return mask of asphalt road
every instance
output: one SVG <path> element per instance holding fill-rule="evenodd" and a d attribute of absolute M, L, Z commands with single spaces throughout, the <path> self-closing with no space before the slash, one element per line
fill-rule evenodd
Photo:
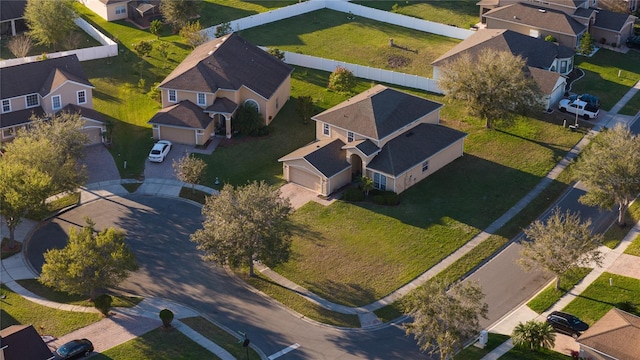
<path fill-rule="evenodd" d="M 220 269 L 202 262 L 193 242 L 189 242 L 189 235 L 199 228 L 202 220 L 199 208 L 176 199 L 135 196 L 125 198 L 113 197 L 96 201 L 71 210 L 44 224 L 34 233 L 27 246 L 27 257 L 37 271 L 41 269 L 43 261 L 42 253 L 48 248 L 63 247 L 69 226 L 83 226 L 85 217 L 90 217 L 96 224 L 96 229 L 114 226 L 127 232 L 127 243 L 135 253 L 141 268 L 120 286 L 123 290 L 143 296 L 164 297 L 191 307 L 232 330 L 245 332 L 251 341 L 269 356 L 295 344 L 301 346 L 277 359 L 427 359 L 427 355 L 421 353 L 412 338 L 405 336 L 401 328 L 393 326 L 374 331 L 352 330 L 342 330 L 316 324 L 300 318 L 272 300 L 251 291 L 240 281 Z"/>

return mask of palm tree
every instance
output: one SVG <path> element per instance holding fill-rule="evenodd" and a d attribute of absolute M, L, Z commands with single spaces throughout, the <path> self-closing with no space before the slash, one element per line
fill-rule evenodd
<path fill-rule="evenodd" d="M 529 348 L 531 352 L 538 350 L 541 348 L 552 348 L 555 343 L 555 332 L 551 325 L 546 322 L 542 322 L 534 320 L 530 320 L 525 323 L 520 322 L 514 329 L 511 336 L 514 345 L 523 348 Z"/>
<path fill-rule="evenodd" d="M 362 176 L 360 180 L 360 185 L 362 189 L 365 194 L 365 196 L 368 196 L 369 192 L 374 188 L 374 184 L 372 179 L 366 176 Z"/>

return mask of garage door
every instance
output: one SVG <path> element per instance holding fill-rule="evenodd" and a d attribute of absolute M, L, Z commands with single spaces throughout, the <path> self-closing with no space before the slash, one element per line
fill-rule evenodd
<path fill-rule="evenodd" d="M 320 192 L 320 185 L 321 181 L 320 177 L 314 174 L 309 173 L 303 170 L 294 168 L 290 168 L 289 175 L 290 181 L 297 184 L 310 189 L 317 192 Z"/>
<path fill-rule="evenodd" d="M 102 142 L 101 133 L 101 128 L 92 127 L 90 128 L 86 128 L 81 131 L 87 135 L 88 139 L 88 145 L 100 144 Z"/>

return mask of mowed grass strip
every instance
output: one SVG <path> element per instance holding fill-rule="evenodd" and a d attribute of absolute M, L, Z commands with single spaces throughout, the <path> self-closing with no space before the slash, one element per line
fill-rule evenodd
<path fill-rule="evenodd" d="M 79 295 L 72 295 L 65 292 L 58 291 L 52 288 L 43 285 L 35 279 L 16 280 L 21 286 L 35 294 L 45 299 L 59 303 L 89 307 L 94 307 L 94 304 L 88 297 Z M 140 297 L 129 296 L 111 295 L 112 299 L 111 307 L 132 307 L 138 304 L 138 303 L 144 299 Z"/>
<path fill-rule="evenodd" d="M 591 268 L 577 267 L 579 268 L 574 268 L 561 277 L 560 282 L 559 289 L 555 289 L 555 282 L 548 286 L 533 299 L 527 303 L 528 307 L 539 314 L 540 314 L 549 308 L 554 304 L 586 276 L 592 269 Z"/>
<path fill-rule="evenodd" d="M 323 9 L 309 13 L 248 29 L 238 32 L 242 37 L 257 45 L 278 48 L 282 50 L 390 70 L 427 77 L 432 77 L 432 68 L 430 63 L 460 42 L 460 40 L 414 30 L 361 17 L 352 20 L 348 20 L 348 14 L 327 9 Z M 391 37 L 395 46 L 389 44 Z"/>
<path fill-rule="evenodd" d="M 208 339 L 225 349 L 237 359 L 260 360 L 260 356 L 251 348 L 247 349 L 243 347 L 241 342 L 237 338 L 218 327 L 204 318 L 200 317 L 193 317 L 182 319 L 180 321 Z"/>
<path fill-rule="evenodd" d="M 627 248 L 624 253 L 626 254 L 640 257 L 640 235 L 638 235 Z"/>
<path fill-rule="evenodd" d="M 451 25 L 463 28 L 468 28 L 479 22 L 479 15 L 477 1 L 473 0 L 445 1 L 441 0 L 435 1 L 387 1 L 383 0 L 371 1 L 363 0 L 365 1 L 353 1 L 353 3 L 386 11 L 392 11 L 395 5 L 397 8 L 396 13 L 439 23 Z"/>
<path fill-rule="evenodd" d="M 97 313 L 85 313 L 60 310 L 40 305 L 34 302 L 29 301 L 2 284 L 0 288 L 2 295 L 6 296 L 1 301 L 0 316 L 2 320 L 0 325 L 2 329 L 12 325 L 25 324 L 31 324 L 42 335 L 51 335 L 57 337 L 67 334 L 73 331 L 99 321 L 102 317 Z"/>

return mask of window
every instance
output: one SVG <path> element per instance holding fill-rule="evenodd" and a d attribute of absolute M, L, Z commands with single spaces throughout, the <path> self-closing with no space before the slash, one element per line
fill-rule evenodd
<path fill-rule="evenodd" d="M 386 189 L 386 177 L 379 173 L 375 173 L 374 171 L 373 176 L 374 188 L 379 189 L 385 191 Z"/>
<path fill-rule="evenodd" d="M 14 135 L 14 130 L 11 126 L 11 128 L 7 128 L 3 130 L 3 137 L 6 138 L 13 137 Z"/>
<path fill-rule="evenodd" d="M 176 90 L 168 90 L 168 101 L 171 102 L 177 102 L 177 95 Z"/>
<path fill-rule="evenodd" d="M 347 142 L 351 142 L 354 141 L 354 133 L 350 131 L 348 131 L 347 134 Z"/>
<path fill-rule="evenodd" d="M 2 113 L 10 112 L 11 110 L 11 104 L 10 100 L 6 99 L 2 100 Z"/>
<path fill-rule="evenodd" d="M 567 62 L 566 60 L 562 60 L 560 63 L 560 73 L 564 73 L 563 74 L 567 72 Z"/>
<path fill-rule="evenodd" d="M 260 112 L 260 108 L 258 102 L 252 99 L 249 99 L 244 102 L 244 106 L 247 107 L 252 107 L 257 111 L 255 112 Z"/>
<path fill-rule="evenodd" d="M 62 106 L 61 100 L 61 96 L 59 95 L 57 95 L 52 97 L 52 108 L 55 110 L 57 110 L 61 108 Z"/>
<path fill-rule="evenodd" d="M 206 105 L 206 97 L 205 93 L 197 93 L 197 104 L 202 106 Z"/>
<path fill-rule="evenodd" d="M 428 170 L 429 166 L 429 161 L 427 160 L 428 161 L 424 161 L 422 165 L 422 171 L 424 172 Z"/>
<path fill-rule="evenodd" d="M 82 90 L 77 92 L 77 104 L 84 104 L 87 102 L 86 97 L 86 91 L 84 90 Z"/>
<path fill-rule="evenodd" d="M 202 135 L 204 134 L 204 130 L 202 129 L 197 129 L 197 133 L 198 135 Z"/>
<path fill-rule="evenodd" d="M 31 108 L 29 107 L 34 107 L 39 105 L 39 99 L 38 94 L 31 94 L 26 96 L 26 107 Z"/>
<path fill-rule="evenodd" d="M 328 136 L 330 136 L 330 128 L 328 123 L 323 123 L 323 135 Z"/>
<path fill-rule="evenodd" d="M 115 8 L 115 14 L 118 15 L 122 14 L 126 14 L 126 6 L 119 6 Z"/>
<path fill-rule="evenodd" d="M 275 108 L 278 109 L 279 107 L 279 100 L 277 97 L 275 100 Z"/>

